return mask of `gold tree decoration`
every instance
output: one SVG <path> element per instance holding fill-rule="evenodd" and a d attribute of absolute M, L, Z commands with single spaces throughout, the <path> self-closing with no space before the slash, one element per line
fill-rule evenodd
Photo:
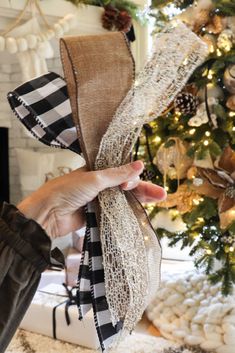
<path fill-rule="evenodd" d="M 210 53 L 205 62 L 195 71 L 182 91 L 170 105 L 161 117 L 149 124 L 145 125 L 136 147 L 136 157 L 145 160 L 146 168 L 142 178 L 150 179 L 155 183 L 164 185 L 168 192 L 168 200 L 146 207 L 159 235 L 168 237 L 170 247 L 181 241 L 182 247 L 191 246 L 190 255 L 195 256 L 195 266 L 204 268 L 212 283 L 222 282 L 222 291 L 224 295 L 231 294 L 235 283 L 235 2 L 231 0 L 177 0 L 173 1 L 153 0 L 152 5 L 152 16 L 156 19 L 155 32 L 157 32 L 175 17 L 179 18 L 209 45 Z M 172 229 L 174 220 L 178 220 L 177 225 L 181 224 L 181 228 Z M 219 268 L 215 268 L 216 259 L 219 263 Z M 157 228 L 160 223 L 162 228 Z"/>

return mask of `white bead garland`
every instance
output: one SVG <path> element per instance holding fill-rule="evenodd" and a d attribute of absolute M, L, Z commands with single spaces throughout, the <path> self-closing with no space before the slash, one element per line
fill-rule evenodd
<path fill-rule="evenodd" d="M 52 28 L 46 30 L 42 32 L 38 35 L 34 34 L 28 34 L 24 37 L 19 38 L 9 37 L 0 36 L 0 52 L 5 50 L 12 54 L 25 51 L 29 49 L 34 49 L 40 46 L 40 43 L 45 41 L 50 40 L 55 37 L 60 38 L 64 33 L 69 31 L 74 25 L 75 16 L 72 14 L 68 14 L 53 25 Z"/>

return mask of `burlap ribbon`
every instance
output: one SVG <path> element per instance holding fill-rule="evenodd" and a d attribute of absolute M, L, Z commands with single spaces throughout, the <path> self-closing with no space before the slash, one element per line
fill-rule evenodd
<path fill-rule="evenodd" d="M 78 129 L 78 136 L 89 169 L 100 169 L 122 165 L 130 159 L 130 153 L 144 123 L 148 122 L 159 115 L 171 102 L 187 81 L 190 75 L 207 54 L 207 49 L 204 43 L 182 24 L 168 28 L 158 37 L 158 41 L 152 57 L 140 74 L 137 81 L 130 87 L 132 79 L 133 67 L 132 58 L 124 36 L 120 33 L 114 33 L 96 36 L 64 38 L 61 42 L 61 53 L 64 71 L 69 93 L 74 121 Z M 99 235 L 102 245 L 106 295 L 113 324 L 122 321 L 126 330 L 131 331 L 142 314 L 147 304 L 156 292 L 159 282 L 159 273 L 161 253 L 160 245 L 148 219 L 142 207 L 130 192 L 123 193 L 119 188 L 110 188 L 99 194 L 96 204 L 96 214 L 100 216 L 99 225 L 100 231 Z"/>

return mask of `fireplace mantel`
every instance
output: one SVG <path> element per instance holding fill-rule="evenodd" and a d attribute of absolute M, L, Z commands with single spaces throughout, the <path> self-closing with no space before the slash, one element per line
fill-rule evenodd
<path fill-rule="evenodd" d="M 70 2 L 63 0 L 48 0 L 39 2 L 44 13 L 47 17 L 48 22 L 53 23 L 57 21 L 61 17 L 68 13 L 74 13 L 77 19 L 77 26 L 65 35 L 82 35 L 100 33 L 105 32 L 100 20 L 103 9 L 96 6 L 82 5 L 80 7 L 76 7 Z M 132 45 L 132 50 L 136 63 L 137 72 L 143 65 L 149 48 L 148 37 L 148 30 L 147 26 L 141 26 L 137 23 L 135 23 L 136 40 Z M 24 6 L 26 0 L 0 0 L 0 32 L 10 24 L 16 17 L 19 12 Z M 12 63 L 17 62 L 16 56 L 4 52 L 0 54 L 0 63 Z M 55 51 L 55 55 L 59 56 L 58 49 L 58 40 L 54 40 L 53 45 Z M 135 2 L 139 4 L 143 7 L 147 2 L 149 0 L 136 0 Z M 26 13 L 25 20 L 30 17 L 30 13 Z"/>

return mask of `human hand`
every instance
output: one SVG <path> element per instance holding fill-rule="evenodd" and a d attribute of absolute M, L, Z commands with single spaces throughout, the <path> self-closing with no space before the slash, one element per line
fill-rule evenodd
<path fill-rule="evenodd" d="M 139 176 L 142 173 L 144 166 L 141 161 L 136 161 L 120 167 L 96 171 L 88 171 L 84 168 L 78 169 L 68 174 L 58 177 L 47 182 L 41 187 L 20 203 L 17 207 L 27 218 L 31 218 L 38 222 L 45 230 L 49 236 L 53 238 L 65 235 L 84 226 L 85 220 L 83 206 L 95 199 L 99 192 L 110 187 L 120 186 L 124 190 L 132 190 L 140 202 L 152 202 L 162 200 L 167 196 L 165 190 L 161 187 L 148 182 L 140 181 Z"/>

